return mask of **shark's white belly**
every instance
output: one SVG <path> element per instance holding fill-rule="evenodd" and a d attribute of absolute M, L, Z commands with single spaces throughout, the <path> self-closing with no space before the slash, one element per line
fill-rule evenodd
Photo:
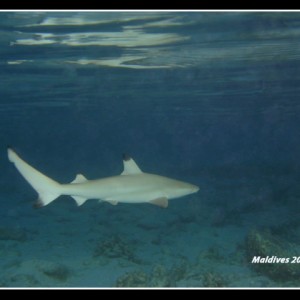
<path fill-rule="evenodd" d="M 154 199 L 162 197 L 170 198 L 176 198 L 177 196 L 170 193 L 163 187 L 168 186 L 172 183 L 175 189 L 176 185 L 180 185 L 182 182 L 157 175 L 144 173 L 143 174 L 133 175 L 124 175 L 95 180 L 85 181 L 87 182 L 63 185 L 63 194 L 73 196 L 78 196 L 90 199 L 97 199 L 107 201 L 112 201 L 128 203 L 138 203 L 149 202 Z M 169 185 L 165 184 L 169 182 Z"/>

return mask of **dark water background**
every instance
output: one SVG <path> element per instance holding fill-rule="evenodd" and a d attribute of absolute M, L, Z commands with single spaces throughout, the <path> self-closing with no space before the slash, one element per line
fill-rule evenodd
<path fill-rule="evenodd" d="M 108 204 L 88 203 L 77 211 L 76 218 L 99 210 L 99 220 L 108 213 L 125 215 L 127 221 L 131 219 L 130 214 L 147 214 L 150 222 L 177 214 L 179 222 L 193 222 L 197 225 L 222 226 L 235 224 L 245 235 L 251 227 L 288 228 L 289 241 L 299 243 L 298 200 L 300 193 L 298 186 L 300 178 L 300 103 L 299 99 L 300 59 L 300 13 L 242 12 L 231 13 L 177 12 L 1 12 L 0 31 L 0 158 L 1 212 L 3 225 L 24 228 L 35 227 L 31 203 L 35 196 L 34 192 L 7 161 L 6 146 L 12 145 L 24 159 L 60 182 L 70 182 L 79 171 L 91 179 L 117 174 L 122 171 L 121 156 L 122 152 L 129 152 L 143 170 L 184 180 L 200 186 L 200 191 L 195 195 L 170 202 L 170 208 L 164 212 L 152 207 L 147 211 L 146 207 L 120 205 L 108 208 Z M 53 221 L 46 211 L 54 210 L 57 214 L 74 209 L 75 205 L 69 197 L 60 200 L 65 206 L 56 201 L 43 209 L 48 226 Z"/>

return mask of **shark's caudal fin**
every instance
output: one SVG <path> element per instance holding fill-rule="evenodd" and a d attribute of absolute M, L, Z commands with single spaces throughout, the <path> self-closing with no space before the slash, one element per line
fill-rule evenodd
<path fill-rule="evenodd" d="M 10 162 L 14 163 L 16 167 L 22 175 L 27 181 L 37 192 L 39 196 L 37 206 L 44 206 L 48 204 L 54 200 L 61 195 L 61 185 L 57 182 L 51 179 L 35 169 L 24 161 L 10 148 L 8 148 L 8 157 Z"/>

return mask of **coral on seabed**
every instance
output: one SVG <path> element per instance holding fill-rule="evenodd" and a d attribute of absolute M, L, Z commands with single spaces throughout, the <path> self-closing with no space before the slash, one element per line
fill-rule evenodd
<path fill-rule="evenodd" d="M 13 240 L 21 242 L 25 241 L 27 238 L 26 232 L 24 230 L 7 227 L 0 227 L 0 240 Z"/>
<path fill-rule="evenodd" d="M 221 262 L 225 260 L 226 258 L 221 255 L 220 247 L 216 245 L 214 245 L 210 247 L 205 251 L 203 252 L 199 258 L 204 259 L 206 259 Z"/>
<path fill-rule="evenodd" d="M 207 272 L 203 274 L 202 277 L 203 286 L 206 287 L 224 287 L 226 286 L 226 282 L 224 278 L 220 274 L 213 272 Z"/>
<path fill-rule="evenodd" d="M 67 281 L 72 274 L 71 269 L 67 266 L 59 262 L 44 260 L 34 259 L 21 262 L 18 266 L 13 272 L 9 271 L 5 272 L 1 275 L 0 282 L 0 286 L 13 287 L 27 287 L 50 286 L 61 286 L 67 284 Z"/>
<path fill-rule="evenodd" d="M 66 281 L 71 274 L 71 272 L 68 267 L 60 263 L 51 262 L 45 261 L 39 261 L 39 264 L 37 265 L 37 269 L 47 276 L 52 278 L 56 280 L 62 281 Z"/>
<path fill-rule="evenodd" d="M 172 280 L 170 275 L 167 271 L 164 266 L 160 265 L 155 265 L 151 273 L 149 284 L 150 287 L 170 287 L 171 285 L 171 280 Z"/>
<path fill-rule="evenodd" d="M 128 272 L 126 273 L 122 276 L 118 278 L 116 283 L 116 287 L 147 287 L 148 285 L 148 275 L 145 273 L 141 271 L 135 271 L 131 272 Z"/>
<path fill-rule="evenodd" d="M 33 275 L 29 274 L 15 274 L 11 276 L 10 277 L 1 279 L 0 282 L 0 287 L 36 287 L 41 286 L 41 284 Z"/>
<path fill-rule="evenodd" d="M 110 258 L 123 258 L 128 260 L 134 262 L 138 263 L 139 261 L 135 255 L 132 247 L 126 242 L 118 236 L 114 236 L 110 238 L 100 242 L 96 247 L 94 251 L 94 257 L 102 256 Z"/>
<path fill-rule="evenodd" d="M 177 282 L 185 278 L 187 271 L 187 265 L 184 261 L 181 264 L 173 266 L 171 269 L 166 269 L 162 264 L 155 265 L 149 274 L 139 270 L 126 273 L 117 279 L 116 286 L 119 287 L 169 287 L 176 286 Z"/>
<path fill-rule="evenodd" d="M 267 276 L 275 280 L 281 281 L 285 281 L 299 279 L 300 273 L 300 268 L 299 264 L 295 263 L 291 263 L 293 255 L 295 257 L 295 252 L 291 251 L 290 247 L 289 247 L 287 242 L 282 246 L 280 242 L 274 238 L 271 234 L 265 232 L 261 232 L 256 230 L 251 230 L 246 237 L 245 244 L 246 255 L 248 263 L 259 273 Z M 253 258 L 254 256 L 262 258 L 271 257 L 273 256 L 279 258 L 289 258 L 289 262 L 285 263 L 277 262 L 270 262 L 272 263 L 264 262 L 252 263 Z"/>

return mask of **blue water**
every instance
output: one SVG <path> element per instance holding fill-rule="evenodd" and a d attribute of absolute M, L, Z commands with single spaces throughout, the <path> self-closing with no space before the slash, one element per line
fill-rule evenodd
<path fill-rule="evenodd" d="M 299 100 L 300 64 L 300 13 L 240 12 L 0 12 L 0 167 L 1 213 L 0 234 L 0 286 L 7 287 L 104 287 L 129 286 L 170 287 L 237 287 L 300 286 L 300 280 L 292 274 L 300 272 L 300 266 L 280 277 L 252 265 L 247 240 L 251 232 L 263 237 L 262 245 L 273 242 L 266 252 L 259 252 L 256 243 L 251 254 L 290 257 L 300 255 L 299 187 L 300 175 L 300 104 Z M 7 159 L 6 146 L 11 145 L 22 158 L 52 178 L 64 183 L 72 181 L 78 172 L 90 179 L 120 174 L 122 170 L 122 152 L 130 153 L 142 170 L 193 183 L 200 187 L 199 193 L 170 201 L 168 209 L 164 209 L 148 204 L 119 204 L 115 206 L 91 200 L 78 208 L 71 197 L 63 196 L 47 206 L 35 210 L 32 205 L 38 196 Z"/>

